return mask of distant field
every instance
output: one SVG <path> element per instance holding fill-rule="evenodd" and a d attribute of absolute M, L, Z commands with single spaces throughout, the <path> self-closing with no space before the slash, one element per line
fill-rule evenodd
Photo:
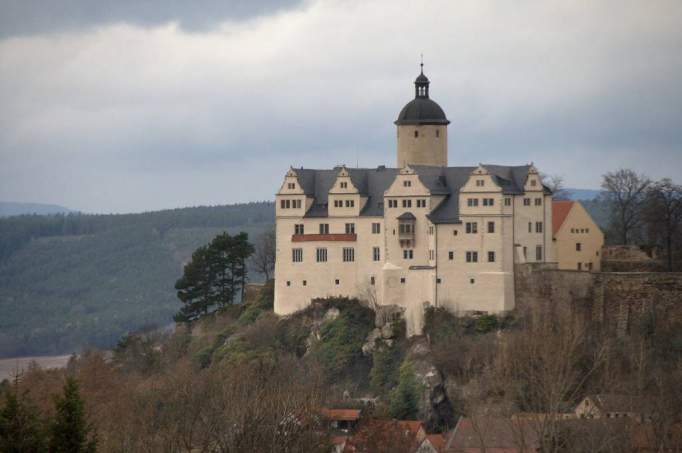
<path fill-rule="evenodd" d="M 4 359 L 0 359 L 0 381 L 13 378 L 16 371 L 19 370 L 25 370 L 31 362 L 36 362 L 40 367 L 49 369 L 54 368 L 62 368 L 66 366 L 71 355 L 60 355 L 58 356 L 47 356 L 25 357 L 20 357 Z"/>

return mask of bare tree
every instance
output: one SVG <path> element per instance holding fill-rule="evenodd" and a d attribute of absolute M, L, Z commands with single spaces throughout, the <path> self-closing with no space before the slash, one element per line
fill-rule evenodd
<path fill-rule="evenodd" d="M 556 200 L 563 200 L 568 199 L 568 194 L 564 186 L 564 181 L 562 176 L 558 175 L 541 174 L 542 181 L 543 185 L 550 189 L 553 194 L 553 198 Z"/>
<path fill-rule="evenodd" d="M 603 180 L 601 186 L 605 191 L 605 195 L 608 201 L 611 202 L 613 213 L 611 221 L 620 237 L 622 244 L 626 245 L 631 238 L 631 234 L 639 226 L 641 218 L 641 210 L 647 189 L 651 183 L 650 179 L 642 174 L 638 174 L 629 169 L 621 169 L 615 172 L 609 172 L 603 175 Z"/>
<path fill-rule="evenodd" d="M 270 280 L 275 265 L 276 247 L 276 234 L 274 228 L 271 228 L 260 235 L 256 241 L 254 254 L 253 254 L 251 259 L 254 266 L 257 270 L 265 276 L 266 281 Z"/>
<path fill-rule="evenodd" d="M 655 243 L 662 246 L 666 252 L 668 272 L 673 270 L 673 258 L 675 247 L 678 243 L 682 225 L 682 186 L 674 184 L 670 179 L 666 178 L 651 185 L 647 192 L 643 212 L 643 218 L 649 238 Z"/>

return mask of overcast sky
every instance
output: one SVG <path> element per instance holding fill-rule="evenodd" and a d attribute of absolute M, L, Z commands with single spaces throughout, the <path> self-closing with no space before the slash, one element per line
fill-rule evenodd
<path fill-rule="evenodd" d="M 630 166 L 655 178 L 670 176 L 682 184 L 682 3 L 678 0 L 533 1 L 271 0 L 265 1 L 57 0 L 0 0 L 0 200 L 54 203 L 89 212 L 133 212 L 174 207 L 272 199 L 289 165 L 323 168 L 342 163 L 354 166 L 395 165 L 395 119 L 401 107 L 413 97 L 420 53 L 424 54 L 425 72 L 431 80 L 431 95 L 449 116 L 449 163 L 455 165 L 535 163 L 542 172 L 562 175 L 568 187 L 598 188 L 603 172 Z"/>

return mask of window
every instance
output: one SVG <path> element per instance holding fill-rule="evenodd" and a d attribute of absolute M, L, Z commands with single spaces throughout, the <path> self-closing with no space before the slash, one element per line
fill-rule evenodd
<path fill-rule="evenodd" d="M 345 202 L 345 206 L 348 207 L 354 207 L 354 200 L 346 200 Z"/>
<path fill-rule="evenodd" d="M 316 258 L 317 262 L 327 262 L 327 249 L 325 248 L 317 248 L 316 253 Z"/>
<path fill-rule="evenodd" d="M 532 233 L 532 222 L 528 222 L 528 233 Z"/>
<path fill-rule="evenodd" d="M 346 262 L 353 262 L 354 260 L 354 248 L 350 247 L 344 247 L 343 250 L 343 261 Z"/>
<path fill-rule="evenodd" d="M 408 223 L 400 223 L 399 226 L 399 230 L 400 234 L 410 234 L 413 232 L 413 228 L 412 224 Z"/>
<path fill-rule="evenodd" d="M 353 223 L 346 223 L 345 226 L 345 230 L 346 234 L 355 234 L 355 224 Z"/>
<path fill-rule="evenodd" d="M 476 182 L 476 186 L 479 187 L 483 187 L 485 181 L 481 179 L 477 179 Z"/>
<path fill-rule="evenodd" d="M 504 200 L 504 205 L 507 206 L 511 206 L 511 198 L 507 197 Z"/>
<path fill-rule="evenodd" d="M 411 249 L 406 249 L 404 250 L 403 251 L 403 258 L 406 259 L 413 259 L 413 250 Z"/>
<path fill-rule="evenodd" d="M 449 251 L 448 254 L 448 258 L 450 261 L 454 260 L 454 251 Z"/>
<path fill-rule="evenodd" d="M 478 199 L 476 198 L 471 198 L 467 199 L 467 206 L 470 207 L 477 207 L 478 205 Z"/>
<path fill-rule="evenodd" d="M 373 247 L 373 261 L 380 261 L 380 248 L 378 247 Z"/>
<path fill-rule="evenodd" d="M 536 261 L 542 261 L 543 259 L 543 250 L 542 246 L 538 245 L 537 247 L 536 245 Z"/>
<path fill-rule="evenodd" d="M 542 233 L 543 231 L 543 222 L 536 222 L 535 226 L 536 232 L 537 233 Z"/>
<path fill-rule="evenodd" d="M 474 251 L 467 251 L 466 254 L 466 262 L 469 263 L 473 263 L 478 262 L 478 252 Z"/>
<path fill-rule="evenodd" d="M 334 200 L 334 207 L 340 208 L 338 207 L 343 207 L 343 201 L 341 200 Z"/>
<path fill-rule="evenodd" d="M 537 185 L 537 180 L 533 179 L 530 180 L 530 185 L 533 186 L 533 187 Z"/>
<path fill-rule="evenodd" d="M 440 135 L 440 130 L 436 129 L 435 134 L 436 137 L 438 138 Z"/>
<path fill-rule="evenodd" d="M 320 224 L 319 227 L 319 234 L 329 234 L 329 224 Z"/>
<path fill-rule="evenodd" d="M 292 261 L 295 262 L 302 262 L 303 260 L 303 250 L 300 248 L 296 248 L 292 249 Z"/>
<path fill-rule="evenodd" d="M 470 284 L 474 284 L 475 283 L 475 279 L 474 278 L 470 278 Z"/>
<path fill-rule="evenodd" d="M 380 234 L 381 228 L 381 224 L 379 223 L 372 223 L 372 234 Z"/>
<path fill-rule="evenodd" d="M 391 208 L 397 208 L 398 206 L 397 200 L 388 200 L 388 207 Z"/>
<path fill-rule="evenodd" d="M 406 279 L 403 277 L 400 278 L 400 283 L 403 284 L 406 282 Z"/>
<path fill-rule="evenodd" d="M 400 247 L 403 248 L 408 248 L 412 246 L 411 241 L 409 240 L 400 240 Z"/>
<path fill-rule="evenodd" d="M 414 132 L 414 137 L 417 138 L 419 134 L 419 133 L 416 129 Z"/>
<path fill-rule="evenodd" d="M 288 209 L 291 207 L 290 200 L 281 200 L 280 203 L 280 208 L 283 209 Z"/>
<path fill-rule="evenodd" d="M 305 280 L 303 280 L 302 283 L 303 286 L 307 286 L 307 281 Z"/>
<path fill-rule="evenodd" d="M 340 188 L 345 188 L 343 189 L 347 188 L 347 182 L 341 182 L 340 184 Z"/>
<path fill-rule="evenodd" d="M 531 202 L 530 198 L 524 198 L 523 202 L 524 206 L 530 206 L 531 204 Z"/>
<path fill-rule="evenodd" d="M 419 208 L 425 208 L 426 206 L 426 200 L 424 199 L 417 199 L 416 201 L 417 205 L 415 205 Z"/>
<path fill-rule="evenodd" d="M 467 222 L 466 225 L 466 233 L 471 234 L 476 234 L 477 232 L 477 223 L 475 222 Z"/>
<path fill-rule="evenodd" d="M 495 233 L 495 222 L 493 221 L 489 221 L 487 225 L 488 226 L 487 231 L 489 233 Z"/>
<path fill-rule="evenodd" d="M 429 235 L 433 235 L 435 230 L 434 227 L 435 226 L 429 226 L 428 231 L 428 233 Z"/>
<path fill-rule="evenodd" d="M 453 230 L 453 236 L 457 236 L 458 234 L 458 230 L 454 229 L 456 230 Z"/>
<path fill-rule="evenodd" d="M 438 284 L 442 283 L 442 279 L 441 278 L 437 278 L 436 281 L 437 285 Z"/>
<path fill-rule="evenodd" d="M 429 251 L 429 258 L 430 260 L 434 260 L 435 258 L 435 251 L 431 249 Z"/>
<path fill-rule="evenodd" d="M 483 206 L 494 206 L 494 199 L 490 198 L 484 198 L 483 201 Z"/>
<path fill-rule="evenodd" d="M 535 206 L 541 206 L 542 204 L 542 198 L 535 198 L 535 203 L 534 201 Z"/>
<path fill-rule="evenodd" d="M 488 262 L 495 262 L 495 252 L 493 251 L 489 251 L 488 254 Z"/>
<path fill-rule="evenodd" d="M 582 249 L 581 243 L 577 242 L 579 243 L 576 243 L 576 251 L 581 251 Z"/>
<path fill-rule="evenodd" d="M 287 281 L 286 284 L 287 287 L 290 287 L 291 286 L 291 282 L 289 281 Z"/>
<path fill-rule="evenodd" d="M 524 259 L 527 259 L 527 248 L 525 245 L 523 248 L 523 255 Z"/>
<path fill-rule="evenodd" d="M 411 187 L 411 181 L 409 180 L 404 180 L 403 182 L 403 186 L 406 187 Z"/>
<path fill-rule="evenodd" d="M 591 262 L 587 263 L 587 269 L 590 271 L 594 270 L 593 269 L 593 264 L 594 263 Z"/>
<path fill-rule="evenodd" d="M 375 285 L 375 278 L 376 277 L 372 276 L 370 278 L 370 283 L 371 285 Z"/>
<path fill-rule="evenodd" d="M 339 285 L 340 284 L 340 280 L 339 279 L 335 279 L 335 285 Z"/>
<path fill-rule="evenodd" d="M 302 201 L 300 199 L 298 200 L 293 200 L 292 202 L 294 210 L 295 209 L 300 209 L 302 205 Z"/>
<path fill-rule="evenodd" d="M 288 189 L 295 189 L 295 183 L 288 183 Z"/>
<path fill-rule="evenodd" d="M 302 224 L 295 224 L 295 234 L 298 235 L 303 235 L 304 233 L 304 225 Z"/>
<path fill-rule="evenodd" d="M 578 271 L 582 270 L 582 263 L 577 263 L 577 270 L 580 270 Z"/>
<path fill-rule="evenodd" d="M 412 207 L 412 203 L 410 202 L 413 200 L 407 199 L 403 199 L 402 202 L 402 207 L 405 208 L 410 208 Z"/>

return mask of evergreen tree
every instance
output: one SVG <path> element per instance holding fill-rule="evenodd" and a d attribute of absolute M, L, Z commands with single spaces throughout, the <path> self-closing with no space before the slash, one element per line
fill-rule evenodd
<path fill-rule="evenodd" d="M 0 410 L 0 453 L 36 453 L 47 452 L 46 439 L 42 424 L 39 418 L 37 409 L 29 403 L 25 397 L 17 394 L 16 385 L 14 389 L 9 389 L 5 395 L 5 403 Z"/>
<path fill-rule="evenodd" d="M 192 255 L 191 261 L 185 265 L 183 275 L 176 283 L 177 296 L 184 305 L 178 314 L 174 318 L 176 322 L 188 322 L 198 318 L 203 314 L 207 314 L 214 302 L 212 295 L 214 275 L 211 263 L 213 259 L 212 254 L 208 247 L 204 246 L 197 249 Z"/>
<path fill-rule="evenodd" d="M 419 396 L 421 387 L 416 378 L 413 367 L 409 360 L 405 360 L 400 368 L 399 379 L 398 385 L 391 393 L 389 408 L 390 416 L 396 419 L 417 419 Z"/>
<path fill-rule="evenodd" d="M 215 237 L 207 246 L 201 247 L 195 251 L 190 262 L 185 266 L 183 276 L 177 281 L 175 286 L 178 291 L 177 296 L 184 305 L 174 318 L 176 322 L 190 322 L 206 314 L 215 307 L 222 307 L 234 303 L 237 294 L 243 295 L 244 286 L 247 281 L 246 261 L 255 249 L 248 241 L 248 235 L 242 232 L 233 237 L 225 232 Z"/>
<path fill-rule="evenodd" d="M 77 381 L 70 376 L 65 383 L 63 396 L 56 398 L 55 403 L 56 415 L 51 427 L 50 450 L 51 453 L 94 453 L 96 450 L 96 439 L 91 434 L 91 429 L 87 424 L 85 416 L 84 403 L 80 396 Z"/>
<path fill-rule="evenodd" d="M 373 365 L 370 374 L 370 382 L 373 389 L 380 394 L 385 394 L 391 389 L 395 387 L 398 383 L 398 371 L 400 364 L 401 353 L 398 347 L 385 347 L 377 348 L 373 354 Z"/>

